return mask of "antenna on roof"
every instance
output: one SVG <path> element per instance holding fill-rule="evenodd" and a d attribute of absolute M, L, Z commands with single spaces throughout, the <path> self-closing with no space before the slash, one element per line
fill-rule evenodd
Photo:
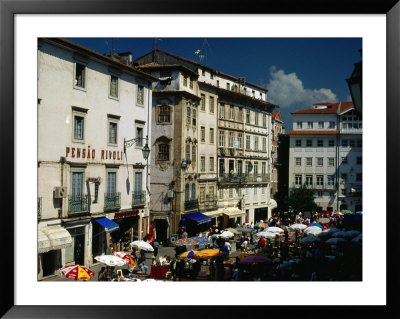
<path fill-rule="evenodd" d="M 195 51 L 194 54 L 198 56 L 200 64 L 203 60 L 205 57 L 205 63 L 207 66 L 207 60 L 208 50 L 210 50 L 212 54 L 212 52 L 211 47 L 208 42 L 207 39 L 204 39 L 202 43 L 201 48 Z"/>
<path fill-rule="evenodd" d="M 158 41 L 162 41 L 162 39 L 156 38 L 154 38 L 153 41 L 153 50 L 156 50 L 157 48 Z"/>
<path fill-rule="evenodd" d="M 115 51 L 114 42 L 114 38 L 112 38 L 111 43 L 111 48 L 110 50 L 109 41 L 105 41 L 105 46 L 106 44 L 107 48 L 110 53 L 107 55 L 112 55 Z"/>

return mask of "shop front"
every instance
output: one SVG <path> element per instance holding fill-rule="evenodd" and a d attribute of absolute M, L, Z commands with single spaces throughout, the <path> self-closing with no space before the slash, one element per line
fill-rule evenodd
<path fill-rule="evenodd" d="M 107 249 L 112 243 L 110 234 L 115 231 L 119 230 L 119 225 L 104 216 L 103 218 L 99 218 L 93 219 L 92 227 L 92 254 L 93 258 L 100 255 L 107 254 Z M 96 262 L 94 258 L 92 262 Z"/>
<path fill-rule="evenodd" d="M 268 220 L 268 207 L 263 207 L 261 208 L 256 208 L 254 212 L 254 217 L 255 223 L 261 220 L 266 221 Z"/>
<path fill-rule="evenodd" d="M 225 208 L 223 211 L 224 217 L 223 228 L 227 228 L 230 227 L 235 228 L 237 224 L 241 225 L 244 223 L 245 219 L 245 212 L 236 207 L 228 207 L 230 208 Z"/>
<path fill-rule="evenodd" d="M 210 228 L 212 219 L 208 216 L 199 212 L 195 212 L 197 213 L 192 213 L 186 214 L 182 217 L 185 219 L 186 223 L 186 232 L 188 233 L 188 237 L 192 237 L 199 233 L 207 231 Z"/>
<path fill-rule="evenodd" d="M 214 211 L 204 212 L 203 214 L 211 218 L 211 226 L 214 227 L 222 227 L 223 222 L 224 218 L 223 216 L 224 214 L 224 209 L 219 209 Z"/>
<path fill-rule="evenodd" d="M 127 211 L 122 211 L 114 214 L 113 222 L 119 225 L 119 230 L 114 231 L 110 234 L 114 250 L 120 251 L 124 249 L 129 249 L 129 244 L 133 241 L 142 239 L 139 233 L 140 219 L 140 210 L 131 210 Z"/>
<path fill-rule="evenodd" d="M 154 227 L 154 229 L 155 237 L 158 242 L 163 245 L 167 245 L 168 244 L 169 232 L 169 217 L 165 215 L 155 215 L 153 216 L 152 217 L 152 223 Z"/>

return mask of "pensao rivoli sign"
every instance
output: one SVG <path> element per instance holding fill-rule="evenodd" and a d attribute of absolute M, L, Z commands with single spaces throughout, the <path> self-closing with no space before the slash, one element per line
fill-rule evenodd
<path fill-rule="evenodd" d="M 112 150 L 114 151 L 102 149 L 96 153 L 96 149 L 92 148 L 89 145 L 88 147 L 84 147 L 80 148 L 76 147 L 66 147 L 65 157 L 68 158 L 84 159 L 89 160 L 89 159 L 96 160 L 94 159 L 107 160 L 115 160 L 122 161 L 123 159 L 123 151 L 117 150 L 118 151 Z"/>

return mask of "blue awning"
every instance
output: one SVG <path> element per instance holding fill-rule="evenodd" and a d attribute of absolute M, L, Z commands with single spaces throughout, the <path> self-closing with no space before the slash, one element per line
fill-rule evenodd
<path fill-rule="evenodd" d="M 211 222 L 212 218 L 203 214 L 199 212 L 195 212 L 197 213 L 192 213 L 184 215 L 183 217 L 187 219 L 189 219 L 196 222 L 198 225 L 206 223 Z"/>
<path fill-rule="evenodd" d="M 106 229 L 106 230 L 110 232 L 110 233 L 119 229 L 119 225 L 111 220 L 107 218 L 99 218 L 94 220 Z"/>

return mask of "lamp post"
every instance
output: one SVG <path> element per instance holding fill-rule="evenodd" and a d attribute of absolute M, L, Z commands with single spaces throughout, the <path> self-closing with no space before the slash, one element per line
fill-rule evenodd
<path fill-rule="evenodd" d="M 150 150 L 148 144 L 148 136 L 145 137 L 147 138 L 134 138 L 126 141 L 124 137 L 124 153 L 126 156 L 126 148 L 128 148 L 137 143 L 143 140 L 146 140 L 146 144 L 145 145 L 142 149 L 142 153 L 145 160 L 147 160 L 149 157 Z"/>
<path fill-rule="evenodd" d="M 357 111 L 361 113 L 362 111 L 362 62 L 359 62 L 354 64 L 355 66 L 353 71 L 349 79 L 346 79 L 350 92 L 353 103 Z"/>

